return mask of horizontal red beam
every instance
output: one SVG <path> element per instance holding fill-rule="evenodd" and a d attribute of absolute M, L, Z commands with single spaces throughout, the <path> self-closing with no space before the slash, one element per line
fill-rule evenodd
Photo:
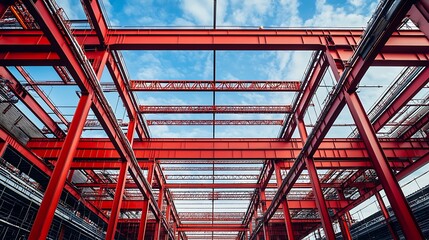
<path fill-rule="evenodd" d="M 283 125 L 284 121 L 282 120 L 147 120 L 147 125 L 151 126 L 152 125 Z"/>
<path fill-rule="evenodd" d="M 242 159 L 295 159 L 302 148 L 302 144 L 300 139 L 292 139 L 289 141 L 285 141 L 277 139 L 150 139 L 142 141 L 135 140 L 133 147 L 136 157 L 141 160 L 146 159 Z M 362 140 L 358 139 L 324 139 L 315 152 L 314 159 L 319 160 L 351 160 L 368 159 L 368 154 L 365 146 Z M 412 139 L 405 141 L 399 141 L 395 139 L 388 139 L 379 141 L 387 157 L 391 160 L 396 159 L 401 160 L 420 157 L 427 153 L 429 149 L 429 143 L 424 139 Z M 108 159 L 115 160 L 120 157 L 111 142 L 107 139 L 81 139 L 79 143 L 76 155 L 74 160 L 83 160 Z M 63 141 L 55 139 L 33 139 L 28 142 L 27 146 L 39 156 L 46 159 L 56 159 L 62 146 Z M 343 164 L 347 164 L 347 161 L 343 161 Z M 332 162 L 332 168 L 336 164 Z"/>
<path fill-rule="evenodd" d="M 106 34 L 106 46 L 113 50 L 321 50 L 327 45 L 350 49 L 360 41 L 363 31 L 347 29 L 341 30 L 330 30 L 322 29 L 312 30 L 308 29 L 256 30 L 176 30 L 142 29 L 109 29 Z M 401 51 L 427 52 L 428 39 L 420 31 L 412 30 L 396 31 L 385 45 L 384 52 Z M 0 47 L 21 46 L 23 51 L 28 50 L 34 50 L 34 46 L 46 46 L 50 43 L 40 30 L 3 30 L 0 39 Z M 99 46 L 99 40 L 95 31 L 91 30 L 74 30 L 73 33 L 81 46 Z"/>
<path fill-rule="evenodd" d="M 288 205 L 290 209 L 317 209 L 315 200 L 288 200 Z M 122 203 L 121 209 L 130 211 L 137 210 L 141 210 L 141 207 L 144 201 L 140 200 L 123 200 Z M 327 200 L 327 207 L 334 209 L 340 209 L 349 205 L 351 202 L 347 200 Z M 113 200 L 104 200 L 95 202 L 93 202 L 103 210 L 111 210 L 113 204 Z M 268 206 L 271 201 L 267 201 Z"/>
<path fill-rule="evenodd" d="M 306 219 L 302 218 L 304 219 L 292 219 L 292 223 L 296 224 L 315 223 L 320 223 L 320 219 L 316 218 L 312 218 Z M 130 218 L 124 219 L 126 218 L 122 218 L 118 220 L 119 223 L 128 224 L 138 224 L 140 220 L 141 219 L 134 218 Z M 282 219 L 276 219 L 272 218 L 270 221 L 270 223 L 284 223 L 284 220 Z M 155 223 L 155 219 L 148 219 L 148 224 L 153 224 Z M 187 221 L 187 219 L 182 217 L 181 216 L 181 221 Z M 198 221 L 203 221 L 208 219 L 201 219 Z M 209 213 L 211 217 L 211 212 L 209 212 Z M 192 221 L 192 219 L 188 220 L 191 221 Z M 216 214 L 215 212 L 215 216 L 216 218 Z M 231 213 L 234 214 L 236 213 Z"/>
<path fill-rule="evenodd" d="M 362 30 L 352 30 L 348 29 L 340 30 L 333 30 L 321 29 L 311 30 L 307 29 L 257 30 L 210 30 L 202 29 L 183 30 L 175 29 L 171 30 L 153 29 L 109 29 L 106 34 L 106 46 L 114 50 L 232 50 L 320 50 L 325 46 L 330 45 L 334 45 L 338 48 L 349 48 L 356 45 L 361 40 Z M 389 51 L 397 50 L 414 52 L 419 51 L 427 51 L 427 49 L 421 50 L 418 48 L 428 46 L 429 40 L 419 31 L 408 30 L 404 31 L 398 31 L 394 33 L 387 43 L 385 49 Z M 3 37 L 0 41 L 0 45 L 7 44 L 20 44 L 29 47 L 32 45 L 39 45 L 48 42 L 41 31 L 37 30 L 9 30 L 2 33 Z M 74 30 L 73 33 L 81 45 L 88 45 L 99 46 L 99 41 L 96 32 L 92 30 Z M 13 42 L 8 40 L 11 36 L 16 37 Z"/>
<path fill-rule="evenodd" d="M 193 113 L 247 113 L 292 113 L 292 106 L 288 105 L 281 105 L 275 106 L 271 105 L 259 106 L 227 106 L 223 105 L 211 106 L 198 106 L 194 105 L 182 106 L 146 106 L 143 105 L 139 106 L 139 113 L 150 114 L 161 113 L 165 114 L 174 113 L 172 114 Z"/>
<path fill-rule="evenodd" d="M 177 229 L 177 231 L 182 232 L 213 232 L 211 231 L 220 232 L 231 232 L 246 231 L 247 229 L 246 227 L 240 224 L 185 224 L 181 224 Z"/>
<path fill-rule="evenodd" d="M 260 184 L 254 183 L 164 183 L 163 186 L 168 189 L 224 189 L 249 189 L 260 188 Z M 116 187 L 116 183 L 97 183 L 75 183 L 74 186 L 81 188 L 105 188 L 112 189 Z M 374 186 L 374 184 L 370 182 L 354 182 L 346 185 L 350 187 L 365 188 L 369 188 Z M 321 188 L 341 188 L 344 186 L 339 183 L 321 183 Z M 311 188 L 311 183 L 296 183 L 292 186 L 295 188 Z M 133 188 L 137 188 L 137 185 L 134 183 L 126 183 L 126 188 L 129 189 Z M 277 184 L 270 184 L 270 183 L 265 186 L 268 188 L 277 188 Z M 157 183 L 153 183 L 153 188 L 159 187 Z"/>
<path fill-rule="evenodd" d="M 201 80 L 199 81 L 175 80 L 131 80 L 130 82 L 131 90 L 136 91 L 300 91 L 300 81 L 235 81 L 231 80 L 225 81 L 215 81 L 217 82 Z"/>

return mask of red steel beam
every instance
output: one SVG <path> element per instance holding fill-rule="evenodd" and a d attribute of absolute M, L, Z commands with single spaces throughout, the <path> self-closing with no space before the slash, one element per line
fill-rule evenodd
<path fill-rule="evenodd" d="M 295 105 L 297 105 L 294 110 L 294 115 L 290 116 L 290 120 L 288 123 L 286 128 L 281 135 L 285 140 L 289 140 L 292 136 L 297 124 L 296 119 L 302 119 L 321 81 L 325 73 L 328 66 L 328 63 L 324 54 L 321 54 L 321 56 L 317 58 L 315 64 L 308 73 L 305 79 L 309 79 L 303 82 L 306 83 L 303 91 L 299 93 L 300 101 Z"/>
<path fill-rule="evenodd" d="M 53 171 L 39 209 L 30 232 L 29 239 L 32 240 L 43 239 L 47 237 L 54 215 L 56 209 L 61 196 L 62 190 L 64 186 L 71 163 L 84 126 L 85 121 L 90 109 L 91 101 L 91 97 L 87 95 L 82 95 L 80 99 L 74 116 L 67 135 L 66 137 L 57 162 Z"/>
<path fill-rule="evenodd" d="M 329 214 L 326 201 L 324 195 L 321 184 L 313 158 L 312 156 L 304 156 L 305 164 L 310 178 L 311 186 L 312 184 L 313 195 L 315 196 L 317 208 L 322 221 L 322 225 L 327 239 L 335 239 L 335 232 L 332 225 L 332 221 Z M 297 117 L 299 133 L 304 144 L 307 140 L 308 136 L 303 119 L 298 119 Z"/>
<path fill-rule="evenodd" d="M 417 26 L 418 26 L 421 31 L 425 33 L 425 34 L 429 39 L 429 5 L 427 2 L 423 1 L 419 1 L 412 6 L 408 14 L 410 19 Z"/>
<path fill-rule="evenodd" d="M 9 87 L 14 93 L 40 121 L 53 133 L 56 137 L 61 138 L 65 137 L 65 133 L 63 131 L 58 125 L 36 100 L 26 90 L 7 68 L 0 66 L 0 77 L 9 81 Z"/>
<path fill-rule="evenodd" d="M 326 45 L 339 49 L 351 49 L 360 42 L 363 30 L 329 30 L 325 29 L 267 30 L 200 30 L 196 29 L 188 30 L 130 29 L 108 29 L 106 39 L 106 46 L 113 50 L 324 50 Z M 414 30 L 395 31 L 380 52 L 385 53 L 411 52 L 418 53 L 428 53 L 427 45 L 429 41 L 421 31 Z M 41 30 L 5 30 L 1 32 L 0 48 L 11 47 L 22 47 L 22 50 L 39 51 L 48 46 L 49 42 Z M 99 46 L 99 39 L 96 32 L 91 30 L 73 30 L 73 34 L 81 45 L 91 49 L 91 46 Z"/>
<path fill-rule="evenodd" d="M 35 83 L 36 83 L 31 77 L 28 73 L 23 67 L 17 66 L 16 68 L 21 74 L 28 83 L 36 92 L 39 96 L 53 112 L 59 119 L 63 124 L 68 127 L 69 123 L 66 118 L 62 115 L 54 104 L 43 91 L 43 90 L 38 87 Z M 59 67 L 57 68 L 61 69 L 63 68 Z"/>
<path fill-rule="evenodd" d="M 115 239 L 116 229 L 118 221 L 118 218 L 120 214 L 120 210 L 122 209 L 123 195 L 124 195 L 125 185 L 126 175 L 128 171 L 129 163 L 128 161 L 122 161 L 121 164 L 120 173 L 118 178 L 118 182 L 116 183 L 116 187 L 114 199 L 112 202 L 111 215 L 110 213 L 109 222 L 107 228 L 105 239 L 110 240 L 111 240 Z M 139 209 L 140 211 L 142 204 L 141 206 L 140 204 Z M 97 202 L 98 205 L 101 202 Z"/>
<path fill-rule="evenodd" d="M 138 109 L 137 103 L 133 95 L 130 91 L 130 88 L 128 83 L 128 79 L 126 79 L 126 75 L 124 72 L 124 67 L 121 63 L 119 54 L 114 52 L 115 53 L 110 53 L 108 59 L 107 63 L 107 67 L 113 80 L 117 90 L 126 109 L 130 120 L 137 119 L 137 127 L 136 129 L 138 134 L 141 139 L 149 137 L 149 133 L 147 127 L 144 123 L 143 119 L 137 115 Z"/>
<path fill-rule="evenodd" d="M 9 50 L 1 51 L 0 54 L 0 64 L 4 66 L 45 66 L 60 65 L 64 63 L 56 53 L 47 51 L 48 52 L 14 52 Z"/>
<path fill-rule="evenodd" d="M 299 139 L 293 139 L 286 141 L 275 139 L 151 139 L 142 141 L 135 141 L 133 148 L 135 155 L 138 159 L 179 159 L 290 159 L 295 159 L 299 154 L 303 146 Z M 327 139 L 322 141 L 318 149 L 313 156 L 315 160 L 348 160 L 337 163 L 333 161 L 324 167 L 346 166 L 356 160 L 368 160 L 368 154 L 365 145 L 361 139 Z M 386 139 L 379 142 L 388 158 L 396 159 L 418 157 L 423 155 L 429 150 L 429 143 L 423 139 L 411 139 L 407 141 L 400 141 L 393 139 Z M 107 139 L 81 139 L 78 146 L 78 151 L 74 157 L 76 160 L 105 159 L 118 159 L 120 156 L 115 149 L 112 143 Z M 46 159 L 56 159 L 62 145 L 63 141 L 54 139 L 33 139 L 28 142 L 28 147 L 38 155 Z"/>
<path fill-rule="evenodd" d="M 383 214 L 386 224 L 388 229 L 391 234 L 392 239 L 397 240 L 401 239 L 398 236 L 391 223 L 391 218 L 390 218 L 388 210 L 379 192 L 377 191 L 375 194 L 378 204 L 382 214 Z"/>
<path fill-rule="evenodd" d="M 152 125 L 207 125 L 283 125 L 283 120 L 147 120 L 147 125 L 151 126 Z"/>
<path fill-rule="evenodd" d="M 130 83 L 132 91 L 300 91 L 300 81 L 248 81 L 250 80 L 242 81 L 235 81 L 231 80 L 225 81 L 207 81 L 201 80 L 197 81 L 177 80 L 131 80 Z"/>
<path fill-rule="evenodd" d="M 289 240 L 293 240 L 295 239 L 294 234 L 292 222 L 292 219 L 290 213 L 288 202 L 285 198 L 282 202 L 282 207 L 284 219 L 285 227 L 287 236 Z M 275 164 L 276 181 L 278 186 L 279 187 L 280 187 L 283 179 L 281 173 L 281 169 L 279 165 Z"/>
<path fill-rule="evenodd" d="M 124 161 L 130 161 L 135 164 L 136 162 L 132 151 L 122 131 L 117 125 L 116 119 L 105 98 L 100 88 L 97 75 L 87 59 L 82 55 L 82 51 L 73 38 L 63 20 L 63 16 L 58 14 L 58 8 L 50 2 L 37 1 L 39 2 L 25 1 L 25 5 L 39 25 L 45 32 L 54 48 L 59 53 L 60 57 L 68 62 L 65 65 L 75 80 L 79 85 L 84 94 L 88 92 L 88 102 L 92 103 L 94 112 L 100 121 L 102 121 L 107 133 L 121 154 Z M 29 239 L 35 239 L 46 238 L 53 216 L 59 198 L 55 197 L 58 191 L 57 187 L 65 184 L 61 172 L 57 177 L 54 173 L 50 182 L 52 185 L 53 180 L 59 181 L 54 188 L 47 192 L 53 193 L 52 199 L 45 194 L 44 200 L 48 199 L 54 201 L 45 210 L 43 202 L 37 216 L 32 228 Z M 141 172 L 141 169 L 134 166 L 132 173 L 133 178 L 140 184 L 140 189 L 145 196 L 151 196 L 151 191 Z M 69 154 L 64 157 L 65 161 L 64 168 L 60 171 L 66 171 L 70 168 L 71 159 L 73 154 Z M 86 114 L 76 114 L 75 117 L 81 118 L 79 122 L 83 124 Z M 71 141 L 70 145 L 73 153 L 74 141 Z M 76 131 L 77 138 L 81 137 L 79 131 Z M 73 135 L 74 131 L 69 131 L 68 136 Z M 48 212 L 50 216 L 45 216 Z"/>
<path fill-rule="evenodd" d="M 52 176 L 52 168 L 48 167 L 45 161 L 34 154 L 33 152 L 16 140 L 8 133 L 2 129 L 0 129 L 0 139 L 6 144 L 14 149 L 21 154 L 38 169 L 43 172 L 49 176 Z M 105 222 L 108 222 L 108 218 L 94 205 L 88 201 L 82 198 L 80 193 L 70 182 L 66 182 L 64 189 L 70 193 L 74 197 L 80 200 L 82 204 L 96 215 Z"/>
<path fill-rule="evenodd" d="M 406 237 L 412 239 L 418 239 L 424 237 L 415 219 L 398 182 L 387 161 L 387 158 L 379 142 L 361 102 L 355 91 L 351 93 L 345 93 L 345 99 L 355 123 L 366 146 L 374 167 L 381 182 L 394 212 L 399 222 Z M 336 70 L 335 65 L 332 70 Z"/>
<path fill-rule="evenodd" d="M 140 113 L 149 114 L 154 114 L 159 113 L 168 114 L 199 113 L 228 113 L 232 114 L 237 113 L 281 113 L 279 114 L 289 113 L 292 111 L 292 107 L 289 105 L 283 105 L 273 106 L 275 105 L 255 106 L 251 105 L 247 106 L 227 106 L 223 105 L 209 106 L 198 106 L 194 105 L 180 106 L 150 106 L 142 105 L 138 107 Z"/>
<path fill-rule="evenodd" d="M 243 226 L 238 224 L 183 224 L 178 227 L 177 226 L 177 231 L 182 232 L 230 232 L 245 231 L 246 227 Z"/>
<path fill-rule="evenodd" d="M 210 189 L 214 188 L 219 189 L 248 189 L 261 188 L 260 184 L 256 183 L 213 183 L 165 183 L 164 186 L 167 189 Z M 116 185 L 113 183 L 101 183 L 96 182 L 92 183 L 75 183 L 74 186 L 78 188 L 115 188 Z M 353 182 L 347 185 L 347 187 L 366 188 L 370 188 L 374 186 L 374 183 L 370 182 Z M 322 188 L 342 188 L 342 185 L 339 183 L 321 183 Z M 296 188 L 311 188 L 311 183 L 297 183 L 293 186 Z M 135 183 L 126 183 L 126 189 L 135 188 L 139 188 Z M 276 188 L 276 184 L 267 184 L 267 188 Z M 154 183 L 152 187 L 158 187 L 158 183 Z"/>
<path fill-rule="evenodd" d="M 338 72 L 334 70 L 335 77 L 340 80 L 337 87 L 320 115 L 316 125 L 313 129 L 312 133 L 308 138 L 303 148 L 294 165 L 282 183 L 268 210 L 264 214 L 264 220 L 260 222 L 253 232 L 251 238 L 254 239 L 264 223 L 269 221 L 279 206 L 283 198 L 289 191 L 300 175 L 304 168 L 304 158 L 313 156 L 337 117 L 345 105 L 344 94 L 350 92 L 354 92 L 363 76 L 376 56 L 386 44 L 412 5 L 412 2 L 402 1 L 394 5 L 394 8 L 390 8 L 386 5 L 383 5 L 383 11 L 389 10 L 390 21 L 381 20 L 381 16 L 377 17 L 368 28 L 365 35 L 356 50 L 356 54 L 350 61 L 350 63 L 340 77 Z M 336 66 L 331 56 L 327 55 L 329 61 L 332 66 Z M 419 233 L 415 236 L 409 238 L 420 238 Z M 381 27 L 385 31 L 378 32 Z M 390 2 L 384 4 L 391 4 Z"/>
<path fill-rule="evenodd" d="M 97 0 L 83 0 L 85 1 L 81 1 L 85 11 L 89 17 L 90 22 L 96 33 L 98 38 L 99 44 L 99 45 L 103 47 L 105 46 L 105 42 L 107 35 L 108 27 L 107 22 L 103 14 L 103 12 L 99 1 Z"/>
<path fill-rule="evenodd" d="M 410 138 L 418 131 L 423 127 L 429 123 L 429 113 L 428 111 L 424 113 L 423 114 L 415 123 L 399 136 L 400 139 L 405 140 Z"/>
<path fill-rule="evenodd" d="M 429 81 L 429 67 L 426 67 L 410 84 L 402 93 L 398 96 L 396 98 L 393 102 L 389 103 L 389 107 L 377 118 L 373 124 L 373 127 L 376 132 L 380 130 L 388 121 L 414 97 Z"/>
<path fill-rule="evenodd" d="M 94 70 L 87 59 L 83 55 L 83 51 L 71 34 L 63 20 L 63 16 L 54 14 L 59 9 L 50 2 L 37 1 L 39 2 L 25 1 L 26 7 L 33 16 L 41 28 L 45 30 L 45 34 L 55 49 L 63 60 L 67 61 L 65 65 L 83 92 L 87 92 L 93 94 L 92 105 L 92 109 L 98 119 L 102 124 L 107 134 L 115 146 L 123 161 L 130 161 L 130 173 L 134 180 L 139 186 L 140 191 L 147 197 L 151 198 L 154 203 L 154 198 L 150 186 L 145 178 L 138 165 L 132 149 L 129 142 L 117 123 L 116 118 L 105 97 L 99 84 L 99 80 L 102 74 L 95 74 Z M 102 56 L 107 58 L 107 53 Z M 104 64 L 99 65 L 104 67 Z"/>
<path fill-rule="evenodd" d="M 317 208 L 315 200 L 305 200 L 299 199 L 301 200 L 288 200 L 287 202 L 290 209 L 315 209 Z M 129 211 L 134 211 L 141 210 L 141 207 L 144 201 L 142 200 L 123 200 L 122 202 L 121 209 Z M 326 200 L 326 204 L 328 208 L 333 209 L 337 209 L 348 206 L 352 202 L 347 200 Z M 113 206 L 113 200 L 102 200 L 97 203 L 99 203 L 100 209 L 105 210 L 111 210 Z M 267 201 L 267 204 L 271 203 L 271 201 Z"/>
<path fill-rule="evenodd" d="M 275 165 L 274 160 L 270 159 L 271 160 L 266 160 L 262 170 L 259 175 L 257 183 L 259 183 L 261 187 L 262 191 L 264 191 L 267 186 L 268 185 L 274 171 L 275 167 Z M 256 192 L 255 193 L 256 195 Z"/>
<path fill-rule="evenodd" d="M 429 152 L 423 156 L 401 171 L 396 175 L 397 180 L 399 181 L 403 179 L 419 169 L 429 163 Z M 361 203 L 368 199 L 374 195 L 376 191 L 379 191 L 383 189 L 381 184 L 379 184 L 373 188 L 362 195 L 357 199 L 355 200 L 349 205 L 343 208 L 338 212 L 337 211 L 336 216 L 344 215 L 345 214 L 352 209 Z"/>

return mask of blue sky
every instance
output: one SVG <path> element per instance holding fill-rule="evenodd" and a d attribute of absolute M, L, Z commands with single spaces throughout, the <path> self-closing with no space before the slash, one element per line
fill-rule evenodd
<path fill-rule="evenodd" d="M 361 0 L 335 1 L 319 0 L 315 1 L 281 0 L 276 1 L 256 0 L 217 0 L 217 28 L 237 27 L 254 28 L 303 27 L 314 28 L 357 27 L 364 28 L 378 2 Z M 104 8 L 113 27 L 160 27 L 213 28 L 213 0 L 128 0 L 124 1 L 102 0 Z M 301 80 L 312 52 L 302 51 L 216 51 L 216 80 Z M 150 80 L 154 79 L 187 80 L 213 80 L 213 51 L 122 51 L 131 79 Z M 136 92 L 139 104 L 152 105 L 212 105 L 212 93 L 184 92 L 160 92 L 150 93 Z M 295 95 L 290 93 L 245 92 L 247 93 L 216 93 L 216 103 L 227 105 L 283 105 L 292 103 Z M 281 126 L 218 126 L 216 130 L 216 137 L 277 137 Z M 212 126 L 150 126 L 151 137 L 212 137 Z M 373 68 L 362 81 L 370 84 L 376 80 L 380 85 L 387 86 L 391 79 L 399 72 L 401 68 L 391 68 L 387 71 L 381 68 Z M 305 119 L 307 124 L 314 124 L 331 87 L 319 88 L 313 107 L 308 112 Z M 80 4 L 73 0 L 59 1 L 70 19 L 84 19 L 85 15 Z M 217 114 L 215 119 L 283 119 L 285 115 L 275 114 L 249 114 L 233 115 Z M 162 115 L 147 115 L 146 119 L 213 119 L 211 114 L 188 115 L 166 114 Z M 118 118 L 128 122 L 117 93 L 105 93 Z M 368 110 L 385 88 L 361 89 L 365 98 L 364 105 Z M 69 99 L 76 103 L 78 97 L 73 94 L 66 98 L 55 96 L 60 95 L 62 91 L 55 88 L 45 88 L 44 90 L 51 93 L 55 101 Z M 337 137 L 346 137 L 353 127 L 347 127 L 347 133 L 342 129 L 333 129 L 328 136 Z M 353 123 L 346 108 L 337 121 L 341 123 Z M 323 81 L 328 85 L 333 85 L 332 79 L 328 73 Z M 105 72 L 101 82 L 111 82 L 110 76 Z M 36 78 L 41 71 L 36 68 L 31 73 Z M 105 136 L 101 131 L 95 136 Z M 85 134 L 85 136 L 92 136 L 94 132 Z M 71 110 L 61 108 L 62 112 Z M 388 73 L 380 76 L 380 72 Z"/>

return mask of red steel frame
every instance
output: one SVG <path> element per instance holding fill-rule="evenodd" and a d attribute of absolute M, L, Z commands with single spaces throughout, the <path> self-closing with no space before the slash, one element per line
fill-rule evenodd
<path fill-rule="evenodd" d="M 147 227 L 149 211 L 155 216 L 155 226 L 152 238 L 160 240 L 163 231 L 172 238 L 185 239 L 193 232 L 238 232 L 237 240 L 249 235 L 251 240 L 261 235 L 268 240 L 276 230 L 267 223 L 282 224 L 289 239 L 301 238 L 321 225 L 328 239 L 335 239 L 332 222 L 338 219 L 343 237 L 351 240 L 349 210 L 372 195 L 376 196 L 393 238 L 399 238 L 389 224 L 389 216 L 378 191 L 384 190 L 406 238 L 419 240 L 423 236 L 400 187 L 398 181 L 428 162 L 429 144 L 426 139 L 410 139 L 429 122 L 429 114 L 425 113 L 395 139 L 379 139 L 376 134 L 396 114 L 428 83 L 428 67 L 424 69 L 384 111 L 374 122 L 370 122 L 356 91 L 360 81 L 370 66 L 429 66 L 429 5 L 424 1 L 399 1 L 389 12 L 389 22 L 380 20 L 387 9 L 382 9 L 362 36 L 362 30 L 174 30 L 109 29 L 99 1 L 82 0 L 83 4 L 93 30 L 69 30 L 55 4 L 50 1 L 27 1 L 21 1 L 40 29 L 6 30 L 0 29 L 0 76 L 10 81 L 8 86 L 12 91 L 54 135 L 54 139 L 31 139 L 25 147 L 7 132 L 0 129 L 0 156 L 9 147 L 18 150 L 32 163 L 51 177 L 28 239 L 43 239 L 47 237 L 63 188 L 82 201 L 84 205 L 108 224 L 106 239 L 114 239 L 119 224 L 139 224 L 138 239 L 143 239 L 148 235 Z M 119 50 L 311 50 L 315 53 L 303 81 L 225 81 L 128 80 Z M 176 106 L 139 106 L 132 91 L 297 91 L 297 100 L 293 105 L 275 106 L 202 106 L 198 105 Z M 283 125 L 279 139 L 149 139 L 148 125 L 246 125 L 250 124 Z M 55 106 L 41 91 L 21 66 L 53 65 L 65 84 L 69 84 L 72 76 L 82 92 L 72 122 L 68 123 Z M 213 223 L 194 223 L 213 220 L 215 213 L 185 218 L 176 209 L 174 201 L 182 199 L 233 199 L 242 197 L 250 200 L 247 211 L 233 220 L 240 222 L 235 224 Z M 224 160 L 223 164 L 236 161 L 263 162 L 263 167 L 246 167 L 250 170 L 260 173 L 235 176 L 224 174 L 214 175 L 215 168 L 200 167 L 213 170 L 213 174 L 181 175 L 178 167 L 160 167 L 165 160 L 190 160 L 209 159 L 213 161 Z M 144 120 L 141 114 L 157 114 L 162 113 L 276 113 L 289 114 L 285 120 Z M 307 134 L 303 118 L 328 68 L 338 83 L 311 133 Z M 98 82 L 105 66 L 109 72 L 130 119 L 126 136 L 122 131 Z M 341 111 L 347 104 L 360 135 L 361 139 L 325 139 L 326 135 Z M 67 135 L 5 66 L 14 65 L 47 105 L 67 127 Z M 91 107 L 109 139 L 82 139 L 81 135 Z M 115 189 L 115 199 L 86 200 L 74 187 L 93 189 Z M 325 182 L 331 176 L 319 177 L 317 169 L 333 171 L 351 171 L 349 177 L 338 184 Z M 105 183 L 95 172 L 100 169 L 120 170 L 115 183 Z M 321 219 L 307 219 L 299 222 L 291 216 L 291 212 L 305 210 L 317 211 Z M 93 183 L 72 184 L 73 171 L 83 170 L 93 177 Z M 309 189 L 315 199 L 287 199 L 293 188 Z M 366 169 L 374 169 L 381 182 L 354 182 L 364 174 Z M 409 17 L 421 30 L 395 31 L 405 16 Z M 15 7 L 9 8 L 14 2 L 0 3 L 0 17 L 11 9 L 20 24 L 24 24 Z M 347 187 L 356 187 L 361 196 L 356 200 L 347 199 L 342 191 Z M 118 219 L 121 211 L 142 211 L 140 219 Z M 214 183 L 215 179 L 257 179 L 257 183 Z M 340 199 L 326 200 L 323 188 L 334 188 Z M 191 179 L 199 181 L 213 178 L 213 183 L 179 183 L 175 180 Z M 132 190 L 137 188 L 140 200 L 123 200 Z M 215 194 L 214 189 L 236 189 L 235 197 L 223 193 Z M 196 189 L 213 189 L 211 193 L 191 194 Z M 54 162 L 55 168 L 50 170 L 42 160 Z M 280 209 L 284 219 L 280 221 L 274 217 Z M 291 138 L 297 127 L 301 139 Z M 178 194 L 177 189 L 186 189 L 190 194 Z M 103 214 L 103 210 L 111 210 L 109 218 Z M 282 169 L 289 171 L 284 179 L 281 174 Z M 328 209 L 334 209 L 335 216 L 329 216 Z M 152 189 L 160 189 L 156 199 Z M 269 183 L 274 174 L 277 184 Z M 148 169 L 147 177 L 143 176 L 142 169 Z M 216 167 L 225 171 L 233 167 Z M 296 182 L 307 177 L 309 182 Z M 308 176 L 302 173 L 307 168 Z"/>

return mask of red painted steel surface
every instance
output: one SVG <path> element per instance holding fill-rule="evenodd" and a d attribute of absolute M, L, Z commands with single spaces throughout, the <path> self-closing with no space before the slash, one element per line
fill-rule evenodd
<path fill-rule="evenodd" d="M 284 91 L 282 92 L 291 91 L 300 91 L 300 81 L 236 81 L 231 80 L 225 81 L 197 81 L 163 80 L 165 81 L 157 80 L 134 80 L 130 81 L 131 91 Z"/>
<path fill-rule="evenodd" d="M 135 154 L 138 159 L 149 159 L 152 157 L 159 159 L 173 159 L 210 159 L 214 158 L 221 159 L 293 159 L 297 157 L 302 147 L 302 144 L 299 139 L 293 139 L 289 141 L 285 141 L 274 139 L 151 139 L 144 141 L 135 141 L 133 147 Z M 328 161 L 320 166 L 355 166 L 359 165 L 359 160 L 368 159 L 368 155 L 363 141 L 359 139 L 327 139 L 322 141 L 319 148 L 313 156 L 317 160 L 330 160 L 335 159 L 339 162 L 333 161 Z M 423 155 L 429 150 L 429 143 L 424 139 L 416 139 L 405 141 L 399 141 L 392 139 L 387 139 L 379 141 L 386 155 L 390 159 L 398 159 L 418 157 Z M 81 139 L 75 158 L 77 159 L 88 160 L 99 158 L 104 159 L 117 159 L 119 156 L 111 142 L 106 139 Z M 28 142 L 28 147 L 34 152 L 43 158 L 52 159 L 56 159 L 61 148 L 63 140 L 53 140 L 35 139 Z"/>
<path fill-rule="evenodd" d="M 254 106 L 251 105 L 247 106 L 231 106 L 220 105 L 212 106 L 199 106 L 193 105 L 181 106 L 175 105 L 177 106 L 152 106 L 143 105 L 139 106 L 139 113 L 152 114 L 162 113 L 166 114 L 171 113 L 179 114 L 184 113 L 223 113 L 227 114 L 254 113 L 289 113 L 292 111 L 292 107 L 289 105 L 284 105 L 274 106 L 270 105 Z"/>
<path fill-rule="evenodd" d="M 155 125 L 283 125 L 283 120 L 213 120 L 159 120 L 147 120 L 146 122 L 148 126 Z"/>
<path fill-rule="evenodd" d="M 375 194 L 381 204 L 378 191 L 384 189 L 406 238 L 418 239 L 423 236 L 397 182 L 429 162 L 429 144 L 427 139 L 412 138 L 418 130 L 424 136 L 429 119 L 427 111 L 412 120 L 412 124 L 401 124 L 392 139 L 381 139 L 376 135 L 400 110 L 428 84 L 429 49 L 428 4 L 424 1 L 397 1 L 389 11 L 390 21 L 381 21 L 379 16 L 374 17 L 367 30 L 281 29 L 264 30 L 150 29 L 113 29 L 108 26 L 99 1 L 82 0 L 91 28 L 71 31 L 57 8 L 48 1 L 26 1 L 15 3 L 9 10 L 4 3 L 0 3 L 0 15 L 14 16 L 23 29 L 0 29 L 0 65 L 2 78 L 13 80 L 9 86 L 55 136 L 55 139 L 31 139 L 25 147 L 7 132 L 0 129 L 0 155 L 4 154 L 7 147 L 18 151 L 40 170 L 52 177 L 28 239 L 46 238 L 63 188 L 108 224 L 106 239 L 113 239 L 122 224 L 139 224 L 138 238 L 176 236 L 192 239 L 192 232 L 238 232 L 237 238 L 262 236 L 266 239 L 275 238 L 286 228 L 289 239 L 301 238 L 322 225 L 329 240 L 335 238 L 332 221 L 338 220 L 344 239 L 350 239 L 350 209 Z M 119 50 L 311 50 L 314 54 L 302 81 L 247 81 L 219 80 L 215 82 L 203 80 L 129 80 Z M 28 78 L 20 66 L 53 66 L 64 84 L 77 84 L 83 94 L 66 136 L 37 101 L 22 91 L 23 87 L 5 67 L 15 65 L 20 69 L 31 86 L 39 83 Z M 133 91 L 232 91 L 296 92 L 296 100 L 292 105 L 276 106 L 229 106 L 223 105 L 149 106 L 139 105 Z M 381 113 L 371 124 L 356 91 L 367 70 L 373 66 L 422 66 L 426 67 Z M 178 125 L 184 124 L 223 125 L 273 124 L 282 125 L 279 139 L 150 139 L 148 126 L 157 124 Z M 190 200 L 249 200 L 247 210 L 230 218 L 215 216 L 214 211 L 198 216 L 196 212 L 186 215 L 175 207 L 175 201 Z M 287 113 L 285 120 L 145 120 L 140 113 L 150 114 L 183 113 Z M 338 82 L 311 133 L 307 136 L 303 119 L 329 66 Z M 98 81 L 105 66 L 108 70 L 129 118 L 129 131 L 124 135 Z M 347 104 L 362 139 L 329 139 L 325 138 L 339 114 Z M 109 139 L 84 139 L 80 137 L 90 106 Z M 322 218 L 295 220 L 289 215 L 293 211 L 311 211 Z M 396 30 L 406 15 L 421 29 L 417 30 Z M 119 219 L 120 210 L 142 211 L 141 219 Z M 73 183 L 73 176 L 78 170 L 88 176 L 88 183 Z M 367 176 L 367 169 L 374 169 L 380 181 L 372 180 L 361 182 L 356 180 Z M 345 198 L 343 189 L 356 188 L 360 196 L 354 200 Z M 339 200 L 325 199 L 324 187 L 338 192 Z M 117 170 L 109 175 L 113 182 L 104 181 L 99 170 Z M 116 189 L 113 200 L 104 198 L 102 189 Z M 35 88 L 51 110 L 55 112 L 56 106 Z M 32 30 L 25 23 L 32 18 L 41 28 Z M 156 218 L 147 230 L 149 210 Z M 291 138 L 297 127 L 302 139 Z M 232 175 L 228 172 L 239 170 L 243 166 L 243 173 Z M 56 112 L 60 121 L 68 126 L 66 119 Z M 110 220 L 104 215 L 103 210 L 111 211 Z M 239 223 L 223 224 L 232 218 Z M 192 163 L 207 165 L 191 168 Z M 158 191 L 157 201 L 153 195 L 153 190 Z M 324 176 L 319 176 L 319 169 L 324 169 Z M 382 203 L 382 210 L 387 219 L 386 210 Z M 148 171 L 148 179 L 141 171 Z M 334 215 L 329 214 L 328 209 L 333 209 Z M 391 228 L 393 238 L 398 238 Z M 48 164 L 56 166 L 53 171 Z"/>

